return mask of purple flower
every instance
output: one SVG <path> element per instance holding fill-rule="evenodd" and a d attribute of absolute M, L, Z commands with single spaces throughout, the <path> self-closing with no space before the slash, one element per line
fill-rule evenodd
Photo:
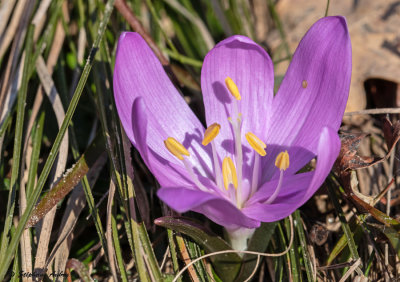
<path fill-rule="evenodd" d="M 344 112 L 348 96 L 351 73 L 351 45 L 345 19 L 341 17 L 326 17 L 315 23 L 300 42 L 289 68 L 277 94 L 273 94 L 274 75 L 272 62 L 265 50 L 248 38 L 240 35 L 230 37 L 217 44 L 205 57 L 201 74 L 201 81 L 207 124 L 207 131 L 168 78 L 161 64 L 145 42 L 137 33 L 124 32 L 119 40 L 114 75 L 114 87 L 116 104 L 122 124 L 128 136 L 161 186 L 157 196 L 177 212 L 193 211 L 201 213 L 229 230 L 237 228 L 257 228 L 261 222 L 277 221 L 289 215 L 308 200 L 325 180 L 339 152 L 340 142 L 337 132 Z M 316 156 L 316 167 L 314 171 L 302 173 L 297 172 Z"/>

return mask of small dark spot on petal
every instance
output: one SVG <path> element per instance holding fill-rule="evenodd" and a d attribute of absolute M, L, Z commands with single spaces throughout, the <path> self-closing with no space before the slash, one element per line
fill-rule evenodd
<path fill-rule="evenodd" d="M 307 88 L 308 83 L 306 82 L 308 81 L 304 80 L 302 82 L 302 86 L 304 89 Z"/>

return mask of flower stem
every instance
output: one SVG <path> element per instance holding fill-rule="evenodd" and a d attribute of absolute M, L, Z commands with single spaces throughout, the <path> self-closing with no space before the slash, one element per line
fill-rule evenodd
<path fill-rule="evenodd" d="M 226 229 L 229 236 L 230 241 L 231 245 L 234 250 L 242 251 L 247 250 L 248 245 L 248 241 L 254 233 L 255 229 L 241 228 L 237 228 L 239 229 Z M 238 253 L 241 257 L 243 254 Z"/>

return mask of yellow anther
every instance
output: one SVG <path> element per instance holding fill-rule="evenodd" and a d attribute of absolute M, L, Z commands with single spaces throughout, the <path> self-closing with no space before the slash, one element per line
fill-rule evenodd
<path fill-rule="evenodd" d="M 245 135 L 246 139 L 250 145 L 259 155 L 264 156 L 266 155 L 266 150 L 265 152 L 266 145 L 264 142 L 259 139 L 256 135 L 251 132 L 249 132 Z"/>
<path fill-rule="evenodd" d="M 232 183 L 234 186 L 236 190 L 238 186 L 238 181 L 237 176 L 236 169 L 231 158 L 229 157 L 225 157 L 222 164 L 222 170 L 224 186 L 227 191 L 230 183 Z"/>
<path fill-rule="evenodd" d="M 228 89 L 232 95 L 236 100 L 241 100 L 241 96 L 238 89 L 237 85 L 234 82 L 230 77 L 227 77 L 225 80 L 226 85 Z"/>
<path fill-rule="evenodd" d="M 279 153 L 277 157 L 276 156 L 275 165 L 277 167 L 281 170 L 286 170 L 289 166 L 289 155 L 286 149 L 284 152 Z"/>
<path fill-rule="evenodd" d="M 203 146 L 207 146 L 219 133 L 220 129 L 221 126 L 217 123 L 213 123 L 213 124 L 209 126 L 206 130 L 204 134 L 204 137 L 202 143 Z"/>
<path fill-rule="evenodd" d="M 164 142 L 164 143 L 166 147 L 169 151 L 171 153 L 180 160 L 183 160 L 183 155 L 189 156 L 190 155 L 187 149 L 178 141 L 172 137 L 168 137 Z"/>

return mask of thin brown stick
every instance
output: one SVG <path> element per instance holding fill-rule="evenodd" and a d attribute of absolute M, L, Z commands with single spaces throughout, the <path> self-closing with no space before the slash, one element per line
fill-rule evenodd
<path fill-rule="evenodd" d="M 108 198 L 107 207 L 106 231 L 106 235 L 105 233 L 107 244 L 107 249 L 109 261 L 109 264 L 111 271 L 112 276 L 115 281 L 118 281 L 115 260 L 115 253 L 112 235 L 112 209 L 115 191 L 115 185 L 113 181 L 111 179 Z"/>
<path fill-rule="evenodd" d="M 20 77 L 15 78 L 17 67 L 23 63 L 18 64 L 18 60 L 20 56 L 21 51 L 23 47 L 24 40 L 23 39 L 27 30 L 27 25 L 34 6 L 34 1 L 30 1 L 26 6 L 24 2 L 20 1 L 17 4 L 16 10 L 18 7 L 18 16 L 15 11 L 13 15 L 12 22 L 7 29 L 6 34 L 10 33 L 12 37 L 13 42 L 7 64 L 5 73 L 0 82 L 0 117 L 2 117 L 6 114 L 2 112 L 8 108 L 4 109 L 7 98 L 6 96 L 10 94 L 13 91 L 9 91 L 9 86 L 13 84 L 15 79 L 20 80 Z M 0 40 L 0 57 L 1 59 L 8 48 L 8 46 L 11 42 L 5 42 L 2 37 Z M 19 29 L 13 29 L 15 24 L 17 28 Z M 11 104 L 15 102 L 12 100 Z M 21 15 L 19 9 L 21 9 Z M 20 8 L 20 3 L 22 3 Z"/>
<path fill-rule="evenodd" d="M 114 4 L 117 9 L 129 24 L 133 30 L 140 34 L 150 47 L 158 58 L 163 66 L 169 66 L 169 62 L 162 53 L 161 51 L 151 37 L 144 28 L 127 4 L 125 0 L 116 0 Z"/>
<path fill-rule="evenodd" d="M 370 109 L 344 113 L 344 116 L 364 115 L 368 115 L 369 114 L 373 115 L 380 114 L 399 114 L 400 112 L 400 108 L 381 108 L 377 109 Z"/>
<path fill-rule="evenodd" d="M 165 71 L 171 76 L 172 81 L 175 85 L 179 85 L 179 81 L 176 77 L 171 68 L 168 60 L 163 54 L 147 31 L 145 30 L 143 26 L 134 14 L 130 8 L 127 4 L 125 0 L 115 0 L 114 5 L 135 32 L 139 33 L 153 51 L 164 67 Z"/>
<path fill-rule="evenodd" d="M 350 277 L 351 274 L 355 272 L 358 267 L 361 263 L 361 258 L 360 258 L 354 262 L 354 263 L 345 274 L 340 280 L 339 282 L 343 282 L 346 281 L 347 278 Z"/>

